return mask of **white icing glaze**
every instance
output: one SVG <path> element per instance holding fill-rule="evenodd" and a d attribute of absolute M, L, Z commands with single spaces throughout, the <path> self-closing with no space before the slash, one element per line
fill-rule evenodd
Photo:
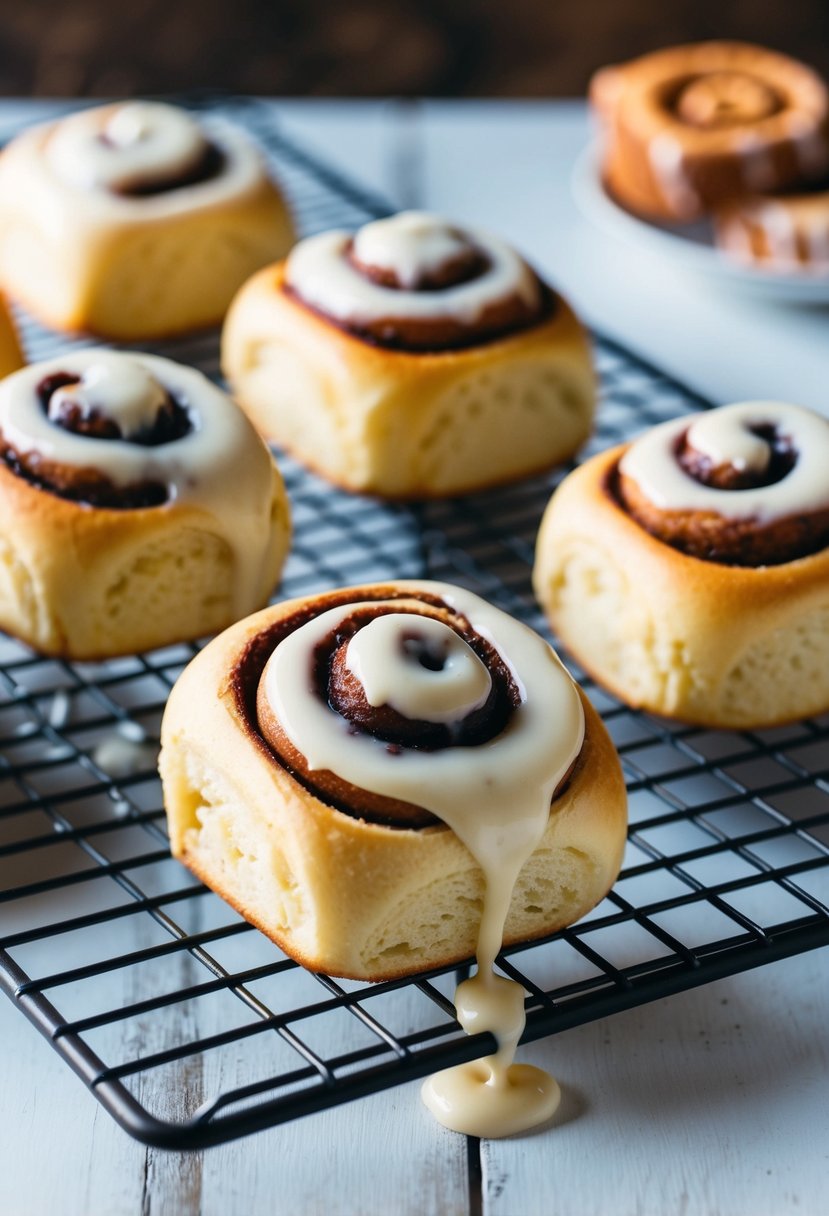
<path fill-rule="evenodd" d="M 748 402 L 731 405 L 687 419 L 680 418 L 658 426 L 636 440 L 622 457 L 619 471 L 633 480 L 656 507 L 666 510 L 714 512 L 726 518 L 752 518 L 764 523 L 793 515 L 829 508 L 829 421 L 804 408 L 776 402 Z M 675 457 L 676 444 L 687 429 L 689 443 L 719 463 L 734 463 L 736 468 L 764 468 L 768 458 L 759 452 L 763 443 L 747 429 L 759 425 L 772 426 L 789 439 L 797 456 L 793 467 L 787 475 L 772 485 L 751 489 L 729 490 L 706 486 L 687 474 Z"/>
<path fill-rule="evenodd" d="M 259 187 L 266 175 L 260 154 L 244 133 L 230 124 L 212 116 L 199 117 L 198 123 L 186 112 L 158 103 L 128 103 L 116 106 L 95 107 L 48 124 L 33 127 L 12 142 L 15 165 L 30 176 L 39 189 L 49 187 L 42 200 L 36 195 L 40 223 L 49 230 L 53 223 L 55 191 L 79 192 L 91 223 L 106 219 L 155 218 L 212 206 Z M 158 178 L 161 163 L 151 172 L 137 171 L 131 166 L 135 155 L 147 162 L 176 142 L 181 153 L 183 140 L 199 141 L 201 155 L 208 141 L 218 149 L 223 160 L 220 171 L 204 180 L 142 196 L 115 192 L 118 187 Z M 152 112 L 172 113 L 178 135 L 174 138 L 150 136 L 130 143 L 124 137 L 139 124 L 136 119 L 136 105 L 139 119 L 145 105 Z M 101 138 L 113 122 L 122 143 L 109 142 Z"/>
<path fill-rule="evenodd" d="M 353 250 L 356 257 L 362 263 L 393 272 L 404 289 L 416 289 L 424 277 L 438 271 L 447 263 L 469 253 L 474 247 L 462 232 L 424 212 L 410 211 L 367 224 L 355 234 Z"/>
<path fill-rule="evenodd" d="M 436 595 L 493 645 L 510 671 L 522 697 L 503 732 L 482 745 L 427 752 L 404 748 L 391 754 L 385 744 L 369 736 L 351 734 L 346 723 L 308 687 L 309 656 L 344 618 L 368 605 L 358 602 L 325 611 L 278 643 L 262 675 L 268 703 L 290 740 L 305 756 L 310 769 L 326 769 L 359 788 L 423 806 L 444 821 L 464 843 L 484 872 L 485 896 L 477 948 L 478 973 L 459 987 L 457 1005 L 462 1024 L 469 1030 L 492 1030 L 500 1050 L 491 1058 L 439 1074 L 424 1086 L 424 1101 L 445 1125 L 464 1132 L 474 1124 L 477 1135 L 508 1135 L 549 1117 L 557 1103 L 557 1085 L 545 1075 L 510 1063 L 524 1025 L 523 991 L 520 986 L 493 973 L 512 894 L 521 868 L 539 843 L 548 819 L 553 792 L 580 751 L 584 732 L 583 710 L 577 690 L 550 647 L 531 630 L 470 593 L 441 583 L 403 583 L 400 589 Z M 401 704 L 421 703 L 422 667 L 415 660 L 398 665 Z M 405 602 L 389 601 L 394 611 L 385 617 L 402 638 L 412 627 L 412 615 L 405 612 Z M 376 648 L 360 659 L 364 672 L 382 659 L 383 648 Z M 434 682 L 441 702 L 443 682 L 439 671 Z"/>
<path fill-rule="evenodd" d="M 648 152 L 651 169 L 668 206 L 679 215 L 692 216 L 700 209 L 701 202 L 689 179 L 685 164 L 685 153 L 679 140 L 667 133 L 660 133 L 649 143 Z"/>
<path fill-rule="evenodd" d="M 461 232 L 439 217 L 420 212 L 406 212 L 368 225 L 354 237 L 357 256 L 366 263 L 374 262 L 385 270 L 394 269 L 401 281 L 416 283 L 463 247 L 479 251 L 486 258 L 487 266 L 475 279 L 436 290 L 409 291 L 377 284 L 361 273 L 346 257 L 353 234 L 338 230 L 310 237 L 296 245 L 287 259 L 286 280 L 305 302 L 338 321 L 363 325 L 388 318 L 412 319 L 451 318 L 472 326 L 492 304 L 517 294 L 531 309 L 541 302 L 537 278 L 514 250 L 493 235 L 472 229 Z"/>
<path fill-rule="evenodd" d="M 94 361 L 84 369 L 77 384 L 60 388 L 50 398 L 47 412 L 50 420 L 59 420 L 63 410 L 68 404 L 78 405 L 84 418 L 88 417 L 96 410 L 118 424 L 124 438 L 129 439 L 142 430 L 153 425 L 159 409 L 166 400 L 165 389 L 138 360 L 125 361 L 119 355 L 101 350 Z"/>
<path fill-rule="evenodd" d="M 21 454 L 39 453 L 46 461 L 78 468 L 96 468 L 120 487 L 151 481 L 166 485 L 169 502 L 152 510 L 166 510 L 179 501 L 204 512 L 211 529 L 227 543 L 234 556 L 233 599 L 240 611 L 248 611 L 257 602 L 261 561 L 268 548 L 271 530 L 270 516 L 277 473 L 271 457 L 241 410 L 200 372 L 161 357 L 86 348 L 20 370 L 0 382 L 0 430 L 6 442 Z M 124 440 L 97 438 L 72 432 L 51 422 L 38 397 L 37 388 L 43 379 L 62 371 L 84 380 L 88 404 L 144 416 L 148 399 L 169 393 L 189 414 L 192 429 L 181 438 L 155 446 L 144 446 Z M 141 399 L 136 412 L 135 394 Z M 71 388 L 66 397 L 75 399 Z"/>
<path fill-rule="evenodd" d="M 492 681 L 486 666 L 468 644 L 451 628 L 443 622 L 424 616 L 419 619 L 407 616 L 408 634 L 401 635 L 400 616 L 393 614 L 378 617 L 358 631 L 347 647 L 346 665 L 361 683 L 368 703 L 376 707 L 387 705 L 410 719 L 442 723 L 455 721 L 483 706 L 490 692 Z M 439 671 L 424 667 L 418 656 L 425 651 L 441 664 Z"/>
<path fill-rule="evenodd" d="M 93 109 L 69 117 L 58 125 L 48 145 L 46 154 L 52 168 L 61 179 L 80 187 L 115 191 L 128 190 L 159 179 L 180 177 L 197 165 L 207 150 L 208 142 L 202 129 L 187 112 L 172 106 L 155 102 L 130 102 L 114 109 L 102 124 L 100 111 Z"/>

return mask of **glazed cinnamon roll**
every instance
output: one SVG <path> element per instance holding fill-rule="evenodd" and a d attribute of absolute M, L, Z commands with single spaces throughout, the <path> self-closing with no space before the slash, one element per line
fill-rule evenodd
<path fill-rule="evenodd" d="M 829 89 L 810 68 L 781 54 L 752 45 L 733 42 L 710 42 L 662 49 L 622 65 L 602 69 L 591 82 L 590 96 L 603 128 L 603 174 L 607 187 L 622 205 L 645 218 L 690 222 L 726 201 L 760 191 L 774 191 L 821 178 L 829 169 Z"/>
<path fill-rule="evenodd" d="M 34 365 L 7 377 L 0 385 L 0 626 L 42 652 L 78 658 L 100 658 L 154 647 L 216 631 L 265 603 L 277 580 L 288 547 L 289 521 L 285 487 L 269 453 L 241 411 L 200 373 L 162 358 L 90 349 Z"/>
<path fill-rule="evenodd" d="M 13 140 L 0 157 L 0 284 L 45 323 L 62 330 L 83 330 L 123 341 L 164 336 L 219 323 L 238 287 L 250 274 L 289 249 L 293 236 L 291 221 L 277 188 L 268 180 L 260 155 L 243 134 L 225 122 L 198 121 L 186 111 L 157 102 L 128 102 L 88 110 L 30 130 Z"/>
<path fill-rule="evenodd" d="M 829 272 L 829 184 L 825 180 L 817 189 L 765 195 L 754 195 L 732 202 L 716 212 L 714 218 L 715 242 L 724 254 L 742 265 L 764 270 L 825 275 Z"/>
<path fill-rule="evenodd" d="M 829 703 L 829 421 L 805 409 L 773 402 L 743 403 L 661 425 L 629 445 L 600 454 L 565 479 L 547 508 L 538 539 L 533 585 L 559 636 L 584 667 L 627 703 L 698 724 L 731 727 L 759 727 L 823 712 Z"/>
<path fill-rule="evenodd" d="M 547 287 L 513 249 L 492 235 L 460 227 L 428 213 L 408 212 L 369 224 L 356 233 L 336 231 L 309 238 L 296 246 L 285 263 L 262 272 L 245 285 L 230 309 L 223 334 L 223 367 L 240 401 L 262 433 L 340 486 L 390 497 L 420 497 L 469 491 L 541 471 L 568 457 L 589 433 L 596 401 L 586 334 L 565 302 Z"/>
<path fill-rule="evenodd" d="M 176 684 L 164 716 L 160 764 L 173 853 L 292 956 L 313 969 L 357 978 L 384 979 L 460 960 L 478 948 L 481 966 L 490 966 L 499 945 L 551 932 L 583 914 L 605 894 L 618 869 L 625 832 L 625 799 L 619 764 L 601 723 L 542 638 L 469 592 L 439 583 L 403 583 L 351 588 L 272 607 L 227 630 L 197 657 Z"/>

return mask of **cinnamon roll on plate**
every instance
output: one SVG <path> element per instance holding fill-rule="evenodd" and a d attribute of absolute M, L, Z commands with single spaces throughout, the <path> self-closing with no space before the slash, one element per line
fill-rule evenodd
<path fill-rule="evenodd" d="M 626 64 L 601 69 L 592 80 L 589 94 L 603 128 L 603 178 L 612 195 L 630 211 L 649 219 L 688 222 L 703 216 L 725 201 L 759 191 L 776 191 L 821 178 L 829 172 L 829 89 L 814 71 L 790 57 L 750 44 L 716 41 L 661 49 Z"/>
<path fill-rule="evenodd" d="M 220 323 L 235 291 L 255 270 L 285 253 L 293 241 L 293 228 L 280 192 L 267 176 L 260 154 L 243 133 L 227 123 L 197 118 L 182 109 L 156 102 L 131 101 L 92 109 L 25 131 L 0 154 L 0 285 L 49 326 L 60 330 L 87 331 L 116 340 L 133 341 L 166 336 Z"/>
<path fill-rule="evenodd" d="M 586 913 L 604 896 L 619 868 L 625 833 L 625 793 L 618 759 L 600 720 L 541 637 L 469 592 L 439 583 L 404 582 L 349 588 L 274 606 L 228 629 L 195 658 L 173 689 L 163 720 L 160 764 L 173 853 L 293 957 L 312 969 L 373 981 L 460 961 L 478 948 L 480 967 L 489 969 L 501 944 L 548 934 Z"/>
<path fill-rule="evenodd" d="M 661 424 L 632 443 L 598 455 L 567 477 L 552 497 L 538 534 L 534 588 L 561 640 L 588 672 L 628 704 L 705 726 L 760 727 L 825 712 L 829 704 L 829 421 L 801 407 L 752 401 Z"/>
<path fill-rule="evenodd" d="M 587 337 L 570 307 L 502 240 L 418 211 L 367 224 L 357 234 L 338 230 L 310 238 L 295 247 L 286 262 L 261 272 L 243 287 L 229 311 L 223 334 L 223 367 L 237 397 L 262 433 L 334 482 L 349 489 L 394 498 L 446 495 L 475 490 L 544 470 L 569 457 L 589 433 L 596 401 Z"/>
<path fill-rule="evenodd" d="M 42 652 L 80 659 L 97 659 L 147 649 L 212 633 L 265 603 L 277 580 L 288 546 L 289 516 L 286 495 L 273 459 L 241 410 L 199 372 L 158 357 L 87 348 L 15 372 L 0 383 L 0 626 Z"/>

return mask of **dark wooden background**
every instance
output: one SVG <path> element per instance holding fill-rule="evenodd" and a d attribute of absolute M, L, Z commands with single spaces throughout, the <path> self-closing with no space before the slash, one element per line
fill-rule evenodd
<path fill-rule="evenodd" d="M 760 42 L 802 57 L 829 75 L 829 0 L 364 0 L 0 0 L 0 92 L 6 95 L 109 96 L 215 87 L 282 96 L 573 96 L 581 94 L 595 67 L 665 44 L 714 37 L 733 37 Z"/>

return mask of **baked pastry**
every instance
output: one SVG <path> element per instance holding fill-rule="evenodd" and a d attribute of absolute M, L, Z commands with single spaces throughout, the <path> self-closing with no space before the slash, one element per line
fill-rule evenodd
<path fill-rule="evenodd" d="M 46 324 L 61 330 L 81 330 L 123 341 L 165 336 L 219 323 L 236 289 L 257 269 L 285 253 L 294 239 L 291 221 L 277 188 L 267 177 L 259 152 L 240 131 L 225 123 L 198 121 L 184 110 L 157 102 L 130 102 L 91 109 L 31 129 L 14 139 L 0 156 L 0 284 Z"/>
<path fill-rule="evenodd" d="M 819 76 L 808 67 L 784 55 L 749 44 L 734 42 L 708 42 L 663 49 L 621 65 L 601 69 L 592 80 L 589 95 L 603 126 L 603 176 L 608 189 L 623 206 L 648 219 L 672 221 L 692 221 L 727 200 L 750 193 L 775 191 L 822 178 L 829 170 L 829 91 Z"/>
<path fill-rule="evenodd" d="M 23 369 L 0 381 L 0 626 L 44 653 L 92 659 L 147 649 L 216 631 L 265 603 L 277 580 L 287 548 L 289 531 L 288 507 L 282 481 L 271 456 L 243 413 L 200 373 L 162 358 L 87 348 Z"/>
<path fill-rule="evenodd" d="M 549 503 L 538 537 L 534 589 L 560 638 L 587 671 L 626 703 L 704 726 L 758 727 L 817 714 L 829 708 L 829 421 L 807 410 L 777 403 L 754 401 L 664 423 L 630 444 L 599 454 L 565 479 Z"/>
<path fill-rule="evenodd" d="M 292 956 L 311 969 L 373 981 L 444 965 L 471 955 L 479 938 L 485 884 L 494 902 L 484 918 L 508 943 L 548 934 L 584 914 L 605 895 L 619 868 L 625 833 L 625 793 L 618 759 L 600 720 L 540 636 L 465 590 L 437 583 L 401 583 L 349 588 L 268 608 L 224 632 L 193 660 L 173 689 L 163 720 L 160 765 L 173 854 Z"/>
<path fill-rule="evenodd" d="M 4 301 L 0 296 L 0 379 L 23 366 L 25 362 L 15 326 Z"/>
<path fill-rule="evenodd" d="M 715 242 L 725 254 L 742 264 L 764 270 L 788 272 L 805 272 L 821 275 L 829 274 L 829 187 L 824 181 L 820 188 L 809 191 L 752 196 L 731 202 L 714 214 Z"/>
<path fill-rule="evenodd" d="M 474 490 L 543 470 L 570 456 L 590 431 L 596 397 L 586 335 L 568 305 L 547 287 L 511 248 L 493 236 L 455 226 L 431 214 L 409 212 L 369 224 L 356 233 L 332 231 L 299 243 L 284 264 L 264 270 L 247 283 L 230 308 L 223 335 L 223 367 L 237 397 L 262 433 L 340 486 L 393 498 L 445 495 Z"/>

